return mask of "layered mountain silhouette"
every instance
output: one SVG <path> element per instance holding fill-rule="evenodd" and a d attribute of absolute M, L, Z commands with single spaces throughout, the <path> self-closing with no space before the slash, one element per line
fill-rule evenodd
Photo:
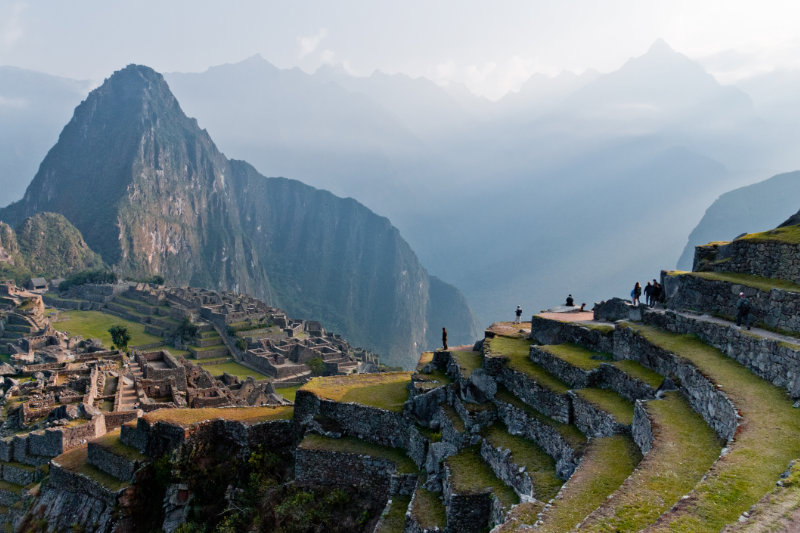
<path fill-rule="evenodd" d="M 342 333 L 352 342 L 377 350 L 388 364 L 410 367 L 420 350 L 435 345 L 441 326 L 448 326 L 453 342 L 471 342 L 477 334 L 476 322 L 460 292 L 428 274 L 392 223 L 352 199 L 343 199 L 293 180 L 263 177 L 248 163 L 227 159 L 194 120 L 186 116 L 161 75 L 146 67 L 132 65 L 115 73 L 77 108 L 20 201 L 0 210 L 0 219 L 12 224 L 41 211 L 61 213 L 81 231 L 87 242 L 118 274 L 138 277 L 160 273 L 169 283 L 235 290 L 255 295 L 287 310 L 292 315 L 318 319 L 329 329 Z"/>

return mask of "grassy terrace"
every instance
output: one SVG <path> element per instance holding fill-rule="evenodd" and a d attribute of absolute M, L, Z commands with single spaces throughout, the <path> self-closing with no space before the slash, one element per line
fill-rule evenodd
<path fill-rule="evenodd" d="M 719 531 L 724 524 L 736 521 L 738 516 L 771 490 L 790 461 L 800 456 L 800 418 L 784 391 L 763 380 L 721 352 L 703 343 L 693 336 L 672 334 L 649 327 L 636 325 L 631 327 L 650 342 L 689 360 L 722 389 L 738 409 L 742 419 L 734 442 L 730 445 L 728 454 L 714 465 L 708 476 L 694 488 L 689 498 L 683 501 L 680 509 L 665 516 L 656 530 L 685 531 Z"/>
<path fill-rule="evenodd" d="M 750 234 L 743 236 L 735 240 L 768 241 L 776 241 L 791 244 L 800 244 L 800 226 L 796 225 L 777 228 L 763 232 Z"/>
<path fill-rule="evenodd" d="M 267 376 L 258 372 L 236 362 L 231 360 L 230 362 L 208 365 L 201 365 L 204 369 L 209 371 L 214 376 L 220 376 L 224 373 L 244 378 L 251 376 L 258 380 L 270 379 Z"/>
<path fill-rule="evenodd" d="M 220 343 L 219 344 L 203 347 L 199 347 L 192 345 L 189 346 L 191 350 L 191 351 L 198 352 L 203 352 L 208 351 L 217 350 L 221 348 L 227 348 L 224 344 Z"/>
<path fill-rule="evenodd" d="M 558 394 L 564 394 L 569 388 L 565 383 L 549 373 L 541 367 L 532 362 L 529 357 L 531 342 L 522 338 L 515 338 L 499 336 L 489 339 L 489 349 L 492 355 L 499 356 L 504 356 L 508 358 L 508 367 L 525 374 L 542 386 Z"/>
<path fill-rule="evenodd" d="M 663 400 L 647 402 L 646 407 L 653 422 L 655 439 L 652 448 L 633 473 L 613 495 L 596 511 L 590 515 L 580 528 L 584 531 L 636 531 L 652 523 L 695 486 L 717 458 L 723 444 L 700 416 L 693 411 L 684 397 L 675 391 L 666 394 Z"/>
<path fill-rule="evenodd" d="M 319 397 L 339 402 L 353 402 L 368 406 L 386 409 L 393 411 L 402 411 L 404 402 L 408 399 L 408 392 L 407 385 L 410 381 L 411 372 L 390 372 L 386 373 L 322 377 L 313 378 L 300 389 L 306 390 Z"/>
<path fill-rule="evenodd" d="M 121 443 L 119 439 L 120 433 L 120 429 L 116 429 L 97 439 L 92 442 L 107 450 L 115 455 L 134 461 L 146 461 L 147 457 L 142 454 L 136 449 Z"/>
<path fill-rule="evenodd" d="M 59 320 L 53 324 L 56 329 L 67 332 L 71 336 L 79 335 L 85 338 L 99 338 L 105 347 L 110 347 L 113 343 L 108 329 L 114 325 L 125 325 L 132 337 L 128 345 L 135 346 L 161 342 L 162 339 L 144 332 L 145 325 L 97 311 L 61 311 Z"/>
<path fill-rule="evenodd" d="M 574 391 L 579 397 L 602 410 L 610 414 L 620 423 L 624 425 L 631 425 L 633 418 L 634 404 L 623 398 L 614 391 L 610 390 L 590 387 L 591 388 L 578 389 Z"/>
<path fill-rule="evenodd" d="M 315 434 L 307 434 L 298 447 L 309 450 L 318 450 L 363 455 L 384 459 L 395 463 L 399 473 L 404 474 L 416 473 L 418 470 L 414 462 L 408 457 L 403 449 L 383 446 L 366 442 L 359 439 L 347 437 L 337 438 L 330 438 Z"/>
<path fill-rule="evenodd" d="M 496 477 L 494 473 L 481 457 L 478 446 L 473 446 L 447 458 L 445 462 L 450 470 L 450 482 L 455 492 L 459 494 L 478 494 L 490 490 L 506 509 L 520 502 L 519 498 L 513 490 Z"/>
<path fill-rule="evenodd" d="M 615 435 L 609 437 L 595 438 L 590 441 L 584 453 L 580 464 L 568 482 L 563 487 L 561 495 L 545 513 L 540 531 L 551 533 L 570 531 L 587 515 L 603 503 L 612 492 L 616 490 L 633 471 L 641 459 L 641 455 L 637 446 L 629 436 Z"/>
<path fill-rule="evenodd" d="M 53 462 L 58 464 L 67 470 L 75 473 L 82 474 L 95 481 L 104 487 L 115 492 L 129 486 L 129 483 L 121 481 L 100 470 L 94 466 L 88 463 L 88 449 L 85 445 L 69 451 L 53 459 Z"/>
<path fill-rule="evenodd" d="M 419 486 L 415 493 L 411 512 L 413 516 L 422 527 L 426 529 L 433 529 L 437 526 L 440 530 L 444 530 L 446 523 L 446 511 L 439 494 L 430 491 Z"/>
<path fill-rule="evenodd" d="M 516 397 L 502 385 L 498 385 L 498 389 L 494 399 L 511 405 L 525 412 L 528 416 L 552 427 L 578 452 L 585 447 L 587 440 L 585 435 L 573 425 L 565 424 L 554 420 L 542 414 Z"/>
<path fill-rule="evenodd" d="M 256 423 L 271 420 L 290 420 L 293 415 L 293 406 L 262 407 L 222 408 L 176 409 L 161 409 L 147 413 L 142 417 L 151 424 L 160 421 L 186 426 L 207 420 L 221 419 L 246 423 Z"/>
<path fill-rule="evenodd" d="M 664 377 L 633 360 L 623 360 L 617 361 L 613 360 L 611 355 L 592 351 L 577 345 L 565 343 L 566 344 L 537 346 L 537 348 L 548 352 L 571 365 L 586 370 L 591 370 L 598 367 L 604 363 L 610 364 L 624 372 L 656 389 L 660 386 Z"/>
<path fill-rule="evenodd" d="M 275 387 L 276 393 L 281 395 L 288 400 L 294 402 L 295 400 L 296 392 L 301 386 L 297 384 L 296 386 L 284 387 Z"/>
<path fill-rule="evenodd" d="M 781 289 L 786 291 L 800 293 L 800 285 L 791 281 L 777 278 L 768 278 L 749 274 L 729 272 L 696 272 L 670 271 L 668 275 L 689 275 L 712 281 L 717 281 L 743 285 L 767 292 L 774 288 Z"/>
<path fill-rule="evenodd" d="M 548 455 L 535 443 L 522 437 L 509 434 L 505 426 L 498 422 L 486 429 L 484 436 L 492 447 L 511 450 L 513 464 L 525 467 L 534 487 L 534 496 L 541 501 L 547 501 L 555 497 L 564 482 L 556 476 L 554 459 Z"/>
<path fill-rule="evenodd" d="M 374 533 L 403 533 L 405 522 L 405 514 L 408 508 L 410 501 L 410 496 L 395 495 L 391 497 L 391 503 L 388 511 L 383 517 L 380 527 L 374 530 Z"/>
<path fill-rule="evenodd" d="M 482 353 L 469 350 L 454 350 L 450 352 L 454 360 L 460 368 L 461 376 L 465 379 L 469 377 L 474 370 L 482 367 Z"/>

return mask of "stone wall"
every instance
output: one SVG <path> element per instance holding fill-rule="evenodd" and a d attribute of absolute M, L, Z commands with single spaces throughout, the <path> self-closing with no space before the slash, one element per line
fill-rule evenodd
<path fill-rule="evenodd" d="M 417 478 L 416 474 L 398 474 L 396 464 L 386 459 L 365 455 L 325 450 L 315 450 L 298 447 L 295 453 L 295 481 L 300 484 L 328 486 L 355 487 L 369 491 L 378 498 L 384 499 L 393 494 L 411 495 L 416 488 Z"/>
<path fill-rule="evenodd" d="M 570 423 L 570 402 L 567 394 L 560 394 L 540 385 L 526 374 L 513 370 L 506 366 L 496 379 L 500 382 L 514 395 L 544 414 L 558 421 L 565 423 Z"/>
<path fill-rule="evenodd" d="M 718 247 L 714 258 L 713 252 L 705 247 L 695 247 L 695 265 L 700 268 L 704 267 L 711 270 L 746 273 L 763 277 L 785 279 L 800 283 L 800 244 L 772 241 L 758 241 L 742 239 Z"/>
<path fill-rule="evenodd" d="M 737 315 L 736 306 L 740 292 L 744 292 L 751 305 L 751 321 L 762 322 L 769 327 L 796 332 L 800 332 L 800 293 L 774 288 L 767 292 L 744 285 L 728 282 L 708 280 L 691 274 L 665 275 L 665 285 L 669 298 L 666 305 L 671 309 L 686 309 L 704 312 L 713 312 L 733 317 Z"/>
<path fill-rule="evenodd" d="M 630 426 L 625 425 L 616 420 L 612 415 L 598 408 L 584 399 L 577 393 L 570 391 L 568 394 L 572 400 L 573 414 L 573 424 L 583 433 L 589 437 L 600 437 L 629 432 Z"/>
<path fill-rule="evenodd" d="M 443 490 L 447 521 L 447 530 L 462 533 L 482 532 L 492 525 L 491 520 L 494 495 L 488 490 L 474 494 L 457 494 L 449 481 L 451 477 L 448 467 L 445 463 L 445 478 Z"/>
<path fill-rule="evenodd" d="M 595 369 L 590 370 L 577 367 L 570 364 L 549 352 L 534 345 L 530 349 L 530 359 L 536 364 L 542 367 L 549 373 L 557 377 L 571 387 L 576 388 L 585 388 L 593 385 L 597 378 L 598 371 Z"/>
<path fill-rule="evenodd" d="M 642 401 L 636 401 L 634 409 L 634 413 L 631 431 L 634 442 L 636 443 L 643 455 L 646 455 L 652 447 L 654 439 L 652 424 L 649 416 L 646 410 L 646 403 Z"/>
<path fill-rule="evenodd" d="M 674 377 L 673 381 L 680 383 L 680 388 L 694 410 L 699 413 L 722 439 L 731 440 L 737 428 L 737 412 L 735 407 L 725 394 L 720 390 L 692 364 L 672 353 L 651 344 L 629 327 L 618 327 L 615 331 L 615 343 L 614 356 L 620 359 L 633 359 L 665 376 Z"/>
<path fill-rule="evenodd" d="M 88 462 L 103 471 L 116 478 L 123 481 L 132 482 L 136 472 L 144 463 L 112 453 L 103 447 L 93 442 L 88 442 Z"/>
<path fill-rule="evenodd" d="M 525 469 L 519 465 L 515 464 L 510 450 L 501 448 L 493 448 L 485 438 L 482 442 L 480 452 L 484 460 L 490 467 L 494 471 L 495 475 L 513 489 L 520 496 L 536 497 L 530 477 Z"/>
<path fill-rule="evenodd" d="M 528 415 L 525 411 L 514 406 L 495 399 L 495 403 L 498 407 L 498 416 L 508 428 L 508 432 L 514 435 L 520 435 L 533 441 L 537 444 L 556 461 L 556 472 L 563 479 L 568 479 L 573 473 L 579 462 L 579 458 L 575 450 L 554 427 L 537 418 Z"/>
<path fill-rule="evenodd" d="M 581 345 L 591 350 L 600 352 L 611 353 L 613 349 L 613 333 L 575 323 L 569 323 L 533 316 L 531 338 L 541 344 L 553 344 L 572 343 Z"/>
<path fill-rule="evenodd" d="M 795 345 L 754 335 L 746 331 L 727 324 L 710 321 L 672 311 L 663 313 L 645 313 L 644 322 L 672 332 L 696 334 L 703 342 L 715 347 L 748 368 L 761 377 L 780 387 L 785 388 L 793 398 L 800 398 L 800 338 Z"/>
<path fill-rule="evenodd" d="M 343 434 L 385 446 L 405 449 L 409 456 L 419 466 L 423 465 L 426 454 L 426 441 L 416 428 L 412 419 L 405 413 L 351 403 L 341 403 L 319 398 L 309 391 L 300 390 L 296 393 L 294 416 L 296 421 L 302 424 L 307 423 L 317 415 L 333 420 L 341 427 Z"/>

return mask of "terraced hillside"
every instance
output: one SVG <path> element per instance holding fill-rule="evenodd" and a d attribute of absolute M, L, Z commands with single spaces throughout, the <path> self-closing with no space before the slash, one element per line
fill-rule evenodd
<path fill-rule="evenodd" d="M 171 457 L 174 480 L 197 467 L 191 460 L 216 434 L 236 435 L 235 442 L 261 457 L 268 450 L 283 457 L 280 487 L 295 503 L 302 487 L 308 520 L 330 515 L 331 502 L 320 494 L 337 494 L 343 508 L 359 511 L 332 522 L 334 530 L 391 532 L 472 531 L 610 532 L 617 531 L 794 531 L 800 527 L 800 472 L 791 462 L 800 459 L 800 412 L 793 406 L 800 395 L 800 325 L 795 326 L 791 309 L 800 309 L 800 292 L 791 289 L 798 280 L 767 277 L 763 266 L 746 267 L 720 245 L 716 252 L 735 259 L 712 259 L 707 249 L 697 251 L 714 271 L 663 274 L 669 297 L 665 308 L 651 309 L 618 304 L 614 323 L 586 319 L 585 314 L 536 315 L 529 324 L 494 324 L 474 346 L 422 353 L 416 371 L 315 378 L 295 391 L 294 407 L 262 412 L 242 410 L 156 411 L 133 425 L 53 460 L 45 496 L 52 493 L 52 476 L 82 476 L 93 480 L 93 493 L 114 502 L 117 514 L 92 512 L 95 524 L 134 512 L 118 508 L 143 481 L 138 473 L 161 457 Z M 224 509 L 190 519 L 171 496 L 165 530 L 182 521 L 220 525 L 249 529 L 261 519 L 272 525 L 288 518 L 276 510 L 297 509 L 286 503 L 232 500 L 242 511 L 235 520 Z M 756 326 L 746 329 L 729 322 L 741 291 L 754 301 L 753 310 L 779 302 L 779 312 L 757 317 Z M 34 489 L 21 482 L 2 487 L 9 501 Z M 227 477 L 225 483 L 250 496 L 251 486 Z M 735 247 L 762 246 L 764 237 L 743 239 Z M 204 488 L 191 482 L 187 490 L 202 501 Z M 259 476 L 264 464 L 255 459 L 249 474 Z M 773 242 L 769 254 L 792 255 Z M 11 461 L 1 471 L 16 472 Z"/>

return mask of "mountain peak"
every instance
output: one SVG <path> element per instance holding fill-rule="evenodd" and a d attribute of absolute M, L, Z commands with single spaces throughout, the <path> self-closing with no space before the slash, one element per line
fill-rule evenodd
<path fill-rule="evenodd" d="M 652 43 L 647 52 L 646 55 L 669 55 L 676 54 L 675 50 L 663 39 L 659 38 Z"/>

